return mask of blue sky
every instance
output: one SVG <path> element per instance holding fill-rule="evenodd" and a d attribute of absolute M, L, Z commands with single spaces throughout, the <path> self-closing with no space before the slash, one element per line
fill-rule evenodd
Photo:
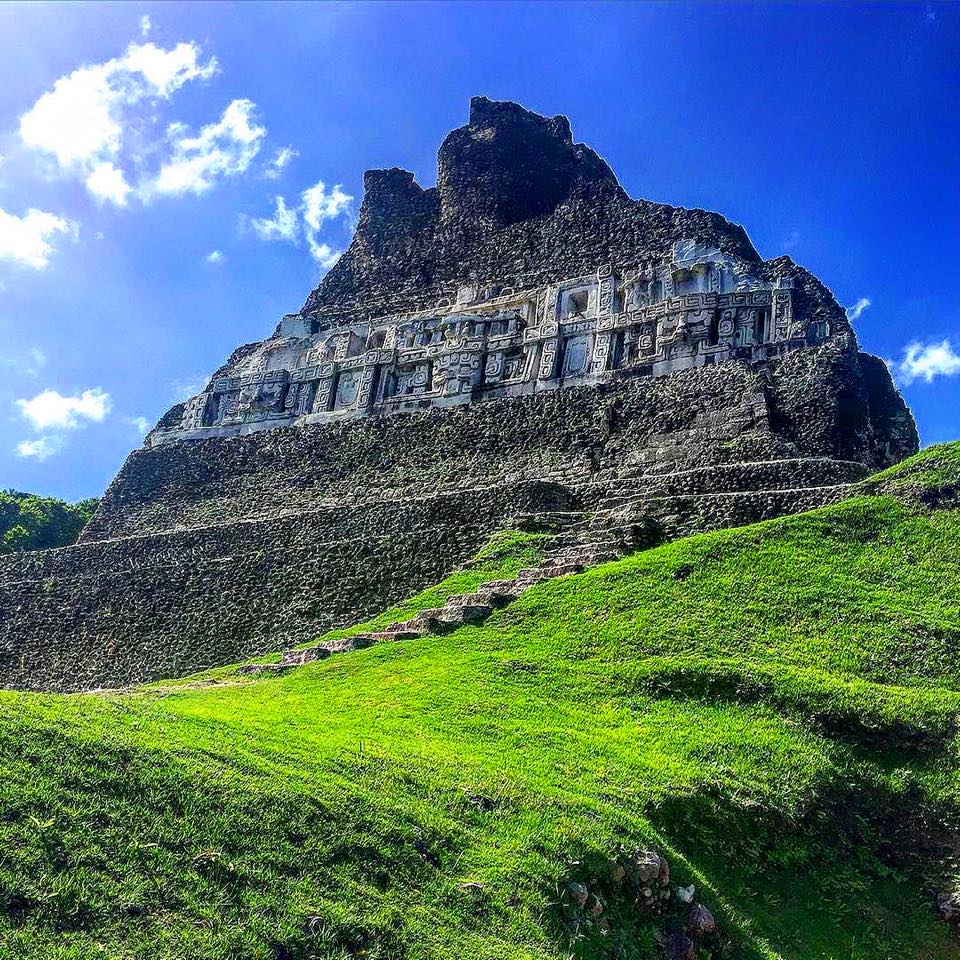
<path fill-rule="evenodd" d="M 856 326 L 864 348 L 890 359 L 927 444 L 960 437 L 960 306 L 958 302 L 960 199 L 960 5 L 499 4 L 0 4 L 0 391 L 0 485 L 73 499 L 100 493 L 150 425 L 176 400 L 195 391 L 236 345 L 267 336 L 283 313 L 295 311 L 349 239 L 366 168 L 401 165 L 432 185 L 436 150 L 445 132 L 465 122 L 470 95 L 514 100 L 542 113 L 569 115 L 575 136 L 605 156 L 632 196 L 713 209 L 744 225 L 763 257 L 788 253 L 820 276 L 849 308 L 860 304 Z"/>

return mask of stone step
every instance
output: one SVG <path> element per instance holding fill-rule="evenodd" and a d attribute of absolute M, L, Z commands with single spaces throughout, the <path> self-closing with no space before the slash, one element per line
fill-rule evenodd
<path fill-rule="evenodd" d="M 583 564 L 576 562 L 565 562 L 563 563 L 552 563 L 542 566 L 522 569 L 517 576 L 517 583 L 524 584 L 537 582 L 559 576 L 575 574 L 583 571 Z"/>
<path fill-rule="evenodd" d="M 584 518 L 584 510 L 577 511 L 560 511 L 522 512 L 517 515 L 517 525 L 522 529 L 546 528 L 563 529 Z"/>
<path fill-rule="evenodd" d="M 598 528 L 594 524 L 597 514 L 591 514 L 590 518 L 569 531 L 554 538 L 551 547 L 551 553 L 555 553 L 557 549 L 572 546 L 579 546 L 586 542 L 614 542 L 620 538 L 619 532 L 602 527 Z"/>
<path fill-rule="evenodd" d="M 464 603 L 466 604 L 445 607 L 438 618 L 442 623 L 455 625 L 485 619 L 494 609 L 492 605 L 485 603 Z"/>
<path fill-rule="evenodd" d="M 622 558 L 624 554 L 622 550 L 602 549 L 588 549 L 577 551 L 572 550 L 557 559 L 561 562 L 576 562 L 585 566 L 593 566 Z"/>
<path fill-rule="evenodd" d="M 600 501 L 599 508 L 605 508 L 608 504 L 620 501 L 629 502 L 639 499 L 695 499 L 704 497 L 735 498 L 751 495 L 768 496 L 849 488 L 852 484 L 845 483 L 827 484 L 793 485 L 764 488 L 736 490 L 668 491 L 663 492 L 653 491 L 639 486 L 635 489 L 618 490 L 610 493 Z"/>
<path fill-rule="evenodd" d="M 665 464 L 652 464 L 645 467 L 629 468 L 612 482 L 618 485 L 633 483 L 646 485 L 651 493 L 660 491 L 682 493 L 736 491 L 746 492 L 797 486 L 797 479 L 802 483 L 818 484 L 857 481 L 867 475 L 869 471 L 866 465 L 859 462 L 811 457 L 700 466 L 679 470 L 671 469 Z"/>
<path fill-rule="evenodd" d="M 395 642 L 416 639 L 422 637 L 430 632 L 423 624 L 414 624 L 412 621 L 410 624 L 400 625 L 396 626 L 392 625 L 385 630 L 370 634 L 371 642 Z"/>
<path fill-rule="evenodd" d="M 519 586 L 516 580 L 499 580 L 482 583 L 477 589 L 477 594 L 482 594 L 496 600 L 502 604 L 508 603 L 522 592 L 522 587 Z"/>
<path fill-rule="evenodd" d="M 626 538 L 618 533 L 601 528 L 596 530 L 586 530 L 576 542 L 568 544 L 550 552 L 550 558 L 554 559 L 564 554 L 580 550 L 621 550 L 626 549 Z"/>
<path fill-rule="evenodd" d="M 478 590 L 508 589 L 516 584 L 513 579 L 500 579 L 502 580 L 486 581 L 480 584 Z"/>
<path fill-rule="evenodd" d="M 438 616 L 442 608 L 431 610 L 423 610 L 409 620 L 392 622 L 383 630 L 370 635 L 378 640 L 384 639 L 385 634 L 390 634 L 389 639 L 411 639 L 435 632 L 439 623 Z"/>
<path fill-rule="evenodd" d="M 558 547 L 583 542 L 585 538 L 595 540 L 600 538 L 627 543 L 632 543 L 635 539 L 634 533 L 639 524 L 635 521 L 625 520 L 617 514 L 617 510 L 605 510 L 602 504 L 589 518 L 563 535 L 564 539 L 558 541 Z"/>
<path fill-rule="evenodd" d="M 631 500 L 629 507 L 637 515 L 647 516 L 655 520 L 662 533 L 672 537 L 710 530 L 743 525 L 809 510 L 840 501 L 849 495 L 851 487 L 848 483 L 821 487 L 804 487 L 785 490 L 729 493 L 693 494 L 669 496 L 643 496 Z M 595 523 L 622 523 L 624 506 L 608 510 L 605 505 L 595 516 Z"/>
<path fill-rule="evenodd" d="M 441 608 L 430 608 L 422 610 L 410 621 L 391 623 L 386 630 L 391 634 L 390 639 L 407 639 L 477 620 L 484 619 L 500 604 L 494 604 L 487 601 L 487 594 L 459 595 L 451 599 L 457 601 Z M 376 637 L 381 638 L 385 635 L 381 633 Z"/>
<path fill-rule="evenodd" d="M 319 658 L 324 655 L 319 651 L 327 650 L 327 655 L 349 652 L 371 646 L 380 635 L 374 632 L 365 632 L 326 642 L 310 649 L 317 649 Z"/>
<path fill-rule="evenodd" d="M 583 563 L 576 561 L 559 562 L 551 562 L 543 568 L 549 578 L 577 574 L 583 571 L 584 567 Z"/>
<path fill-rule="evenodd" d="M 520 591 L 515 583 L 511 588 L 499 588 L 492 591 L 482 590 L 478 590 L 477 597 L 486 597 L 485 602 L 489 603 L 495 607 L 499 608 L 507 605 L 518 596 Z"/>
<path fill-rule="evenodd" d="M 703 503 L 732 504 L 755 497 L 759 501 L 774 502 L 792 497 L 801 500 L 832 502 L 843 497 L 850 490 L 851 484 L 837 484 L 833 485 L 786 488 L 771 490 L 677 494 L 661 495 L 644 493 L 607 499 L 603 501 L 593 516 L 593 522 L 612 516 L 620 509 L 626 506 L 637 507 L 654 504 L 661 505 L 679 505 Z"/>
<path fill-rule="evenodd" d="M 392 630 L 401 629 L 405 627 L 415 628 L 415 625 L 422 625 L 426 626 L 432 622 L 440 622 L 443 613 L 446 608 L 442 607 L 440 608 L 430 608 L 424 609 L 418 612 L 415 617 L 408 621 L 400 622 L 395 622 L 389 625 L 387 629 Z"/>
<path fill-rule="evenodd" d="M 445 607 L 454 607 L 476 605 L 482 606 L 501 607 L 511 600 L 513 595 L 496 590 L 485 590 L 481 587 L 476 592 L 460 595 L 452 596 L 447 599 Z"/>
<path fill-rule="evenodd" d="M 240 675 L 246 675 L 258 673 L 267 673 L 280 674 L 295 668 L 298 664 L 286 663 L 259 663 L 243 664 L 237 668 L 236 673 Z"/>
<path fill-rule="evenodd" d="M 238 673 L 249 674 L 260 672 L 280 673 L 332 655 L 361 649 L 377 642 L 393 642 L 421 637 L 440 628 L 455 626 L 484 619 L 496 609 L 503 606 L 536 582 L 559 576 L 582 572 L 585 565 L 583 556 L 620 556 L 609 551 L 580 550 L 576 558 L 567 559 L 551 558 L 545 565 L 522 569 L 515 580 L 484 581 L 473 593 L 450 596 L 443 607 L 423 609 L 411 620 L 390 623 L 385 630 L 366 632 L 308 647 L 285 651 L 280 663 L 248 664 L 238 668 Z"/>
<path fill-rule="evenodd" d="M 621 556 L 624 551 L 613 547 L 604 545 L 600 546 L 569 547 L 551 557 L 552 564 L 579 563 L 587 563 L 593 556 Z"/>
<path fill-rule="evenodd" d="M 285 651 L 282 656 L 284 665 L 299 666 L 317 659 L 322 659 L 329 656 L 332 652 L 325 645 Z"/>
<path fill-rule="evenodd" d="M 848 495 L 851 485 L 841 484 L 827 487 L 810 487 L 763 491 L 744 491 L 732 493 L 715 493 L 664 495 L 641 495 L 617 500 L 612 503 L 604 501 L 594 514 L 587 529 L 610 530 L 617 528 L 627 532 L 633 524 L 624 522 L 623 512 L 628 509 L 636 516 L 654 517 L 659 521 L 675 509 L 684 511 L 701 506 L 732 509 L 738 505 L 766 506 L 772 508 L 771 517 L 808 509 L 824 504 L 836 502 Z M 775 509 L 781 504 L 791 504 L 784 510 Z"/>

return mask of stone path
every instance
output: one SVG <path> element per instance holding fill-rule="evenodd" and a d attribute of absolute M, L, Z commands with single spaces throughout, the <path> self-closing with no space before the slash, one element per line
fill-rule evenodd
<path fill-rule="evenodd" d="M 495 610 L 504 607 L 534 585 L 548 579 L 582 572 L 586 567 L 619 558 L 630 551 L 619 527 L 597 529 L 585 521 L 555 537 L 554 546 L 539 565 L 522 569 L 514 578 L 485 582 L 469 593 L 448 596 L 442 607 L 424 609 L 408 619 L 392 623 L 382 630 L 356 633 L 348 637 L 285 651 L 280 662 L 244 664 L 237 673 L 245 674 L 265 672 L 280 673 L 329 656 L 364 648 L 378 642 L 407 640 L 430 634 L 442 634 L 464 624 L 483 621 Z"/>

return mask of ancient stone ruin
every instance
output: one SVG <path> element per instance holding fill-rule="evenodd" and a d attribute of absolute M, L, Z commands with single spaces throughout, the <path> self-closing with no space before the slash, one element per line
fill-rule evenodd
<path fill-rule="evenodd" d="M 493 531 L 519 523 L 559 529 L 565 565 L 574 550 L 620 538 L 625 549 L 638 529 L 664 537 L 811 508 L 846 496 L 850 483 L 917 450 L 917 430 L 882 361 L 861 352 L 844 311 L 822 283 L 787 257 L 762 261 L 742 228 L 713 213 L 630 199 L 599 155 L 573 140 L 565 117 L 542 118 L 514 104 L 473 99 L 468 124 L 451 133 L 440 148 L 437 187 L 423 189 L 403 170 L 369 171 L 355 239 L 298 313 L 284 317 L 271 338 L 237 349 L 201 394 L 169 411 L 128 459 L 77 546 L 0 559 L 0 683 L 21 688 L 79 689 L 179 675 L 311 640 L 326 629 L 355 622 L 424 587 L 468 559 Z"/>

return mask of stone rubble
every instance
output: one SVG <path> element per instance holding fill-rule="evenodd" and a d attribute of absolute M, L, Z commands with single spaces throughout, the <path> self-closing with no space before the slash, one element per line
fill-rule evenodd
<path fill-rule="evenodd" d="M 638 917 L 655 923 L 654 938 L 667 960 L 693 960 L 709 954 L 700 952 L 701 946 L 712 956 L 726 955 L 731 944 L 724 938 L 710 909 L 696 897 L 694 884 L 670 890 L 670 864 L 656 849 L 642 847 L 618 858 L 605 869 L 600 869 L 597 876 L 586 876 L 583 863 L 571 865 L 579 878 L 568 881 L 561 894 L 559 907 L 563 923 L 571 942 L 592 936 L 617 938 L 617 918 L 635 911 Z"/>

